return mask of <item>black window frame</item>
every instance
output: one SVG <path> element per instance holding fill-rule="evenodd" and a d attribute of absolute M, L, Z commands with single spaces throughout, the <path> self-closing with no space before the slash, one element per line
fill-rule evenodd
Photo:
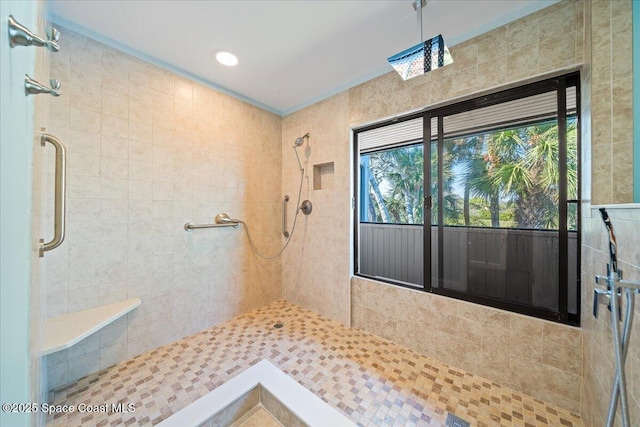
<path fill-rule="evenodd" d="M 581 264 L 581 153 L 581 129 L 577 126 L 577 170 L 578 178 L 576 199 L 567 200 L 567 195 L 566 92 L 567 87 L 576 87 L 576 114 L 579 125 L 582 121 L 580 107 L 581 92 L 580 83 L 580 71 L 575 71 L 567 74 L 497 91 L 470 99 L 431 108 L 426 108 L 421 111 L 362 127 L 353 129 L 353 179 L 355 192 L 353 201 L 354 241 L 354 275 L 411 289 L 440 295 L 569 325 L 580 326 L 581 300 L 580 268 Z M 558 311 L 431 286 L 431 235 L 425 231 L 430 225 L 432 205 L 431 190 L 425 186 L 424 195 L 424 226 L 423 253 L 424 283 L 423 287 L 408 284 L 381 277 L 373 277 L 359 272 L 359 241 L 358 236 L 360 220 L 359 208 L 361 192 L 359 180 L 360 158 L 358 142 L 358 134 L 367 131 L 409 120 L 423 118 L 423 135 L 431 135 L 431 119 L 436 116 L 439 121 L 439 131 L 442 131 L 442 121 L 444 116 L 459 113 L 531 96 L 550 91 L 557 91 L 557 107 L 558 135 L 561 140 L 559 146 L 559 200 L 558 204 L 560 220 L 558 228 L 559 236 L 559 268 L 558 272 L 559 302 Z M 577 238 L 576 313 L 570 313 L 568 306 L 568 233 L 566 220 L 569 203 L 575 203 L 577 214 Z M 431 176 L 431 161 L 424 161 L 424 179 Z M 438 209 L 439 241 L 443 238 L 442 227 L 442 209 Z M 431 137 L 429 144 L 423 142 L 425 160 L 431 156 Z M 442 173 L 442 144 L 437 143 L 438 151 L 439 173 Z M 443 260 L 443 246 L 441 240 L 438 245 L 440 264 Z M 438 191 L 440 198 L 443 191 Z M 439 272 L 444 271 L 440 265 Z M 438 134 L 440 140 L 444 137 Z M 441 178 L 438 185 L 442 185 Z"/>

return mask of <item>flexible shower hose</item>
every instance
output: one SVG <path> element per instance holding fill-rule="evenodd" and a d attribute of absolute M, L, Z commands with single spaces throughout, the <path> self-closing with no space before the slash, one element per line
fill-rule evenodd
<path fill-rule="evenodd" d="M 244 221 L 236 219 L 232 220 L 241 224 L 242 224 L 248 239 L 250 246 L 255 254 L 264 259 L 274 259 L 282 254 L 289 244 L 294 234 L 296 228 L 297 220 L 300 211 L 299 206 L 300 206 L 301 192 L 304 179 L 304 168 L 300 168 L 301 175 L 300 182 L 297 200 L 296 205 L 296 210 L 293 223 L 291 232 L 288 237 L 284 245 L 276 254 L 269 256 L 262 254 L 258 249 L 254 243 L 247 225 Z"/>

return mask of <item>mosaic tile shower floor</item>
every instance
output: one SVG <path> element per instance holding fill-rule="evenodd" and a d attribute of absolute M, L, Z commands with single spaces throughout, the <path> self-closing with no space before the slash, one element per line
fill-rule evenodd
<path fill-rule="evenodd" d="M 59 414 L 48 419 L 48 425 L 65 426 L 124 426 L 156 424 L 262 359 L 267 359 L 301 384 L 362 426 L 443 426 L 449 411 L 480 427 L 507 426 L 583 426 L 578 415 L 420 355 L 406 348 L 360 330 L 347 328 L 338 323 L 285 301 L 279 301 L 197 334 L 159 348 L 88 376 L 52 392 L 52 403 L 77 405 L 83 403 L 94 405 L 117 403 L 134 404 L 136 411 L 128 413 L 83 413 Z M 279 330 L 272 326 L 278 321 L 285 326 Z"/>

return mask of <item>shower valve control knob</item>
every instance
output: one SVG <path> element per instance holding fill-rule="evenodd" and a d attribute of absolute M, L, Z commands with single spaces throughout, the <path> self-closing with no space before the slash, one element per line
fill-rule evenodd
<path fill-rule="evenodd" d="M 313 207 L 311 201 L 307 200 L 304 200 L 300 206 L 299 208 L 302 213 L 306 215 L 309 215 L 312 211 Z"/>

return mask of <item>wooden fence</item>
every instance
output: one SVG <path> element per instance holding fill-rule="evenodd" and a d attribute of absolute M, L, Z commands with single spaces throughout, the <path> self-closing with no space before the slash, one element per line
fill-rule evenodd
<path fill-rule="evenodd" d="M 432 284 L 457 291 L 540 307 L 558 309 L 558 233 L 552 231 L 451 227 L 443 227 L 443 283 L 438 282 L 437 226 L 431 228 L 431 248 Z M 359 260 L 359 272 L 365 275 L 389 279 L 418 287 L 423 287 L 423 227 L 418 225 L 399 225 L 360 223 Z M 569 312 L 576 312 L 577 280 L 578 269 L 577 262 L 577 232 L 569 232 L 568 280 L 569 286 Z"/>

